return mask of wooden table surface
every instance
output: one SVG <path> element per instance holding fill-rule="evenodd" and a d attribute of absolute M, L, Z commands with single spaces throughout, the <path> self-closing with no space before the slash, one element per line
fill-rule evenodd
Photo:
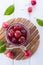
<path fill-rule="evenodd" d="M 40 18 L 43 19 L 43 0 L 37 0 L 37 5 L 33 7 L 32 5 L 33 8 L 33 11 L 30 15 L 27 11 L 27 9 L 30 5 L 31 7 L 30 2 L 30 0 L 0 0 L 0 27 L 1 27 L 3 22 L 8 20 L 12 18 L 19 17 L 21 17 L 29 19 L 31 22 L 32 20 L 32 24 L 33 22 L 37 27 L 39 31 L 40 37 L 40 44 L 38 49 L 32 57 L 26 60 L 19 60 L 21 61 L 12 60 L 7 57 L 3 54 L 0 54 L 0 64 L 3 65 L 43 65 L 43 27 L 39 26 L 36 22 L 36 18 Z M 8 16 L 4 16 L 4 14 L 3 16 L 4 12 L 9 5 L 10 5 L 13 4 L 15 5 L 15 11 L 12 15 Z"/>

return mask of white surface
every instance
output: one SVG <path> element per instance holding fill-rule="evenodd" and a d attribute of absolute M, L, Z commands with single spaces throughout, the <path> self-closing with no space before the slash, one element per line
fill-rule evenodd
<path fill-rule="evenodd" d="M 1 26 L 3 21 L 7 21 L 7 20 L 12 18 L 15 17 L 21 17 L 29 19 L 33 22 L 31 23 L 34 23 L 37 27 L 39 31 L 40 37 L 40 44 L 38 49 L 34 55 L 30 58 L 26 60 L 22 61 L 24 60 L 18 61 L 14 60 L 14 64 L 13 64 L 13 60 L 12 60 L 8 58 L 3 54 L 0 54 L 0 64 L 2 65 L 43 65 L 43 27 L 40 27 L 36 22 L 36 18 L 40 18 L 43 19 L 43 0 L 37 0 L 37 5 L 33 7 L 33 11 L 30 15 L 29 17 L 29 13 L 27 11 L 28 6 L 32 6 L 28 3 L 30 3 L 30 0 L 0 0 L 0 28 Z M 5 10 L 9 5 L 13 4 L 13 2 L 16 8 L 15 9 L 15 13 L 13 13 L 13 14 L 9 16 L 5 16 L 3 15 Z"/>

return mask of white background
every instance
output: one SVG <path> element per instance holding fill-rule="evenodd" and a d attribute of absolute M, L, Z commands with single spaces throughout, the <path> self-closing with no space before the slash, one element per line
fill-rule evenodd
<path fill-rule="evenodd" d="M 3 65 L 43 65 L 43 27 L 39 26 L 36 22 L 36 18 L 40 18 L 43 19 L 43 0 L 37 0 L 37 5 L 36 6 L 32 6 L 30 3 L 30 0 L 0 0 L 0 27 L 1 27 L 3 22 L 8 20 L 12 18 L 19 17 L 27 18 L 27 19 L 31 20 L 31 22 L 35 24 L 37 27 L 39 31 L 40 37 L 40 44 L 37 51 L 35 53 L 32 57 L 26 60 L 16 61 L 17 60 L 12 60 L 7 57 L 3 54 L 0 54 L 0 64 Z M 9 5 L 10 5 L 13 4 L 15 5 L 15 11 L 12 15 L 8 16 L 4 16 L 4 14 L 3 16 L 4 12 Z M 27 13 L 27 8 L 30 6 L 34 7 L 33 8 L 33 12 L 29 15 L 28 11 Z"/>

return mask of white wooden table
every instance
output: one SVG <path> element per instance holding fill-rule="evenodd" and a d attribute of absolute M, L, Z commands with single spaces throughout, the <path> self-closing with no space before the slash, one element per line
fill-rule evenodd
<path fill-rule="evenodd" d="M 0 54 L 0 64 L 3 65 L 43 65 L 43 27 L 40 27 L 36 22 L 36 18 L 40 18 L 43 19 L 43 0 L 37 0 L 37 5 L 33 7 L 33 11 L 29 16 L 29 13 L 27 11 L 28 6 L 32 6 L 29 4 L 30 0 L 0 0 L 0 27 L 1 27 L 3 22 L 8 20 L 12 18 L 19 17 L 27 18 L 28 19 L 32 21 L 32 23 L 34 23 L 37 27 L 39 31 L 40 37 L 40 44 L 38 49 L 34 55 L 30 58 L 26 60 L 16 61 L 17 60 L 12 60 L 7 57 L 3 54 Z M 13 4 L 15 5 L 15 11 L 12 15 L 8 16 L 5 16 L 3 15 L 6 8 L 10 5 Z"/>

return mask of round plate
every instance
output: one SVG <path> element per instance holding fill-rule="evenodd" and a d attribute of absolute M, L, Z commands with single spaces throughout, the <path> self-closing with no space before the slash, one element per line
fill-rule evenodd
<path fill-rule="evenodd" d="M 25 45 L 27 49 L 31 51 L 31 55 L 35 52 L 39 45 L 39 38 L 40 38 L 38 30 L 36 26 L 28 20 L 24 18 L 16 18 L 12 19 L 8 21 L 7 20 L 8 24 L 17 23 L 15 22 L 20 22 L 24 24 L 26 27 L 27 25 L 27 27 L 30 32 L 30 36 L 29 43 Z M 21 49 L 18 48 L 16 49 L 11 50 L 15 53 L 15 55 L 13 59 L 19 60 L 29 58 L 25 56 L 24 55 L 24 54 Z M 9 46 L 6 41 L 5 38 L 5 30 L 6 29 L 2 28 L 0 30 L 0 38 L 3 42 L 4 40 L 4 44 L 5 43 L 8 48 Z M 7 50 L 3 53 L 6 54 L 8 54 L 6 53 L 10 50 Z"/>

